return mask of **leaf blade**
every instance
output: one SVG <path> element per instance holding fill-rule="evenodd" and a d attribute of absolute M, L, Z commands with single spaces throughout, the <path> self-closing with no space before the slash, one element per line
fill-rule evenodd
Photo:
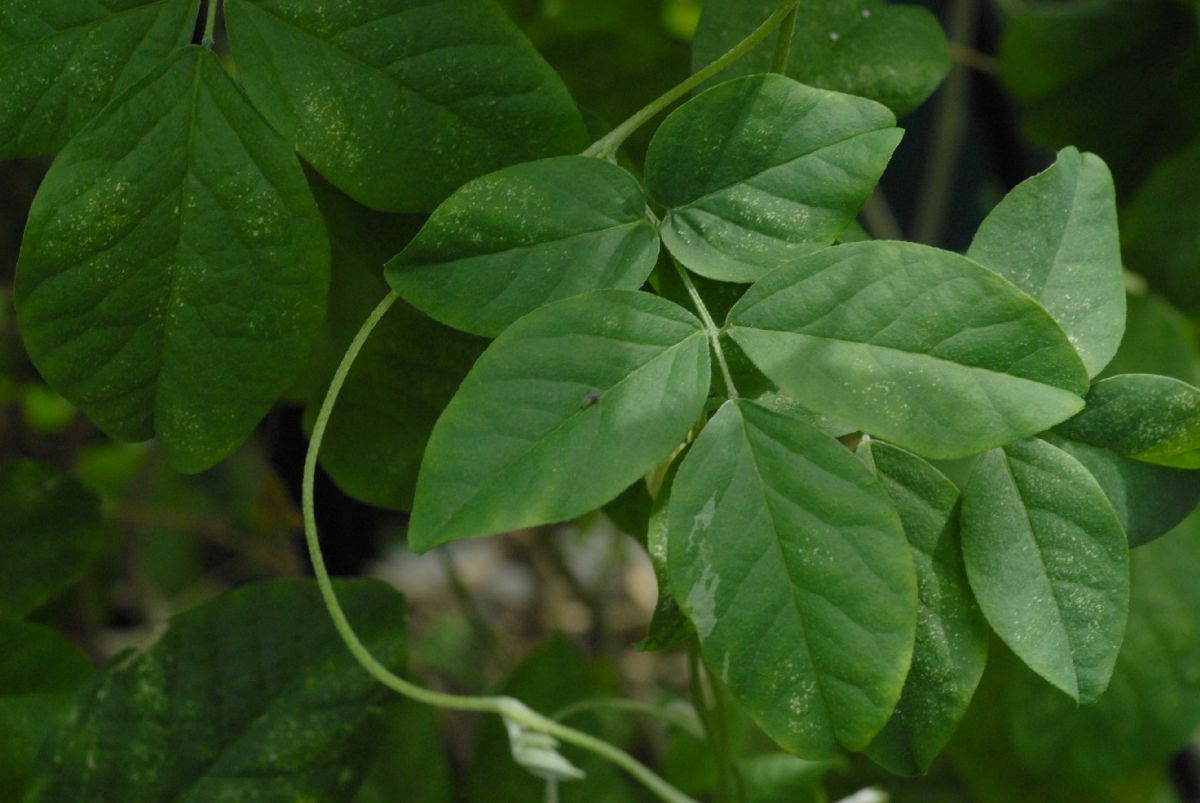
<path fill-rule="evenodd" d="M 171 466 L 190 473 L 213 465 L 243 439 L 303 366 L 324 314 L 328 277 L 328 247 L 324 228 L 293 151 L 255 114 L 210 50 L 186 47 L 112 104 L 59 155 L 34 200 L 17 270 L 16 293 L 18 317 L 30 356 L 48 382 L 77 405 L 105 432 L 119 440 L 141 440 L 157 434 Z"/>
<path fill-rule="evenodd" d="M 753 286 L 729 312 L 727 327 L 734 340 L 772 381 L 811 410 L 840 420 L 919 453 L 936 458 L 961 457 L 1041 431 L 1078 411 L 1087 382 L 1085 368 L 1063 333 L 1043 309 L 1003 279 L 957 255 L 908 243 L 863 242 L 834 246 L 779 269 Z"/>
<path fill-rule="evenodd" d="M 992 628 L 1031 669 L 1081 703 L 1093 701 L 1106 689 L 1122 641 L 1129 602 L 1128 546 L 1116 514 L 1093 477 L 1073 457 L 1043 441 L 1029 439 L 983 455 L 971 475 L 963 499 L 963 551 L 972 590 Z"/>
<path fill-rule="evenodd" d="M 454 192 L 434 213 L 412 242 L 385 266 L 388 284 L 409 303 L 443 323 L 474 334 L 494 337 L 518 318 L 541 305 L 587 291 L 607 288 L 638 289 L 652 270 L 658 255 L 658 235 L 646 215 L 647 201 L 633 176 L 611 163 L 592 158 L 566 156 L 518 164 L 475 179 Z"/>
<path fill-rule="evenodd" d="M 505 331 L 480 358 L 435 426 L 419 476 L 408 540 L 420 552 L 444 541 L 564 520 L 591 511 L 611 499 L 668 456 L 684 438 L 702 408 L 710 380 L 709 349 L 698 319 L 673 303 L 638 291 L 603 290 L 559 301 L 534 311 Z"/>
<path fill-rule="evenodd" d="M 798 418 L 779 414 L 750 401 L 727 402 L 699 436 L 678 472 L 670 500 L 668 561 L 671 591 L 697 631 L 706 661 L 770 736 L 789 751 L 811 758 L 831 755 L 839 742 L 851 749 L 863 749 L 889 718 L 908 670 L 916 622 L 916 577 L 899 521 L 877 480 L 841 445 Z"/>
<path fill-rule="evenodd" d="M 1121 341 L 1125 322 L 1125 293 L 1112 177 L 1103 161 L 1096 155 L 1065 147 L 1050 168 L 1018 185 L 984 218 L 967 252 L 968 257 L 1004 276 L 1042 304 L 1058 322 L 1078 350 L 1091 377 L 1099 373 L 1114 356 Z"/>
<path fill-rule="evenodd" d="M 231 0 L 226 7 L 229 35 L 248 94 L 262 114 L 329 180 L 364 205 L 387 211 L 426 211 L 465 181 L 508 164 L 583 149 L 584 125 L 563 83 L 495 4 L 481 0 L 373 0 L 330 8 L 317 0 Z"/>
<path fill-rule="evenodd" d="M 726 281 L 751 282 L 780 264 L 833 242 L 865 201 L 883 171 L 901 135 L 889 110 L 868 100 L 808 87 L 778 75 L 759 75 L 726 82 L 706 91 L 670 114 L 655 133 L 647 152 L 645 178 L 649 194 L 669 209 L 660 229 L 664 244 L 681 263 L 702 276 Z"/>

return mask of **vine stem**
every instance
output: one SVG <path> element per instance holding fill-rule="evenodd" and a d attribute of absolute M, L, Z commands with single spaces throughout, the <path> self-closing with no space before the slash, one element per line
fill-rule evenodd
<path fill-rule="evenodd" d="M 794 32 L 797 10 L 794 5 L 792 9 L 780 23 L 780 33 L 776 43 L 771 68 L 771 72 L 785 75 L 791 53 L 791 45 Z"/>
<path fill-rule="evenodd" d="M 716 325 L 706 305 L 687 272 L 679 263 L 675 261 L 675 267 L 704 324 L 705 330 L 716 357 L 730 399 L 735 400 L 739 397 L 720 342 L 720 330 Z"/>
<path fill-rule="evenodd" d="M 696 803 L 627 753 L 600 739 L 561 724 L 532 710 L 518 699 L 505 696 L 470 696 L 449 694 L 428 689 L 399 677 L 376 659 L 358 637 L 339 603 L 321 551 L 315 515 L 314 490 L 317 461 L 321 444 L 336 400 L 351 368 L 368 337 L 399 297 L 390 291 L 370 314 L 352 340 L 334 374 L 315 421 L 305 460 L 302 484 L 302 509 L 307 547 L 320 593 L 337 632 L 357 662 L 381 684 L 412 700 L 437 707 L 460 711 L 494 713 L 528 730 L 546 734 L 602 757 L 628 772 L 666 803 Z"/>
<path fill-rule="evenodd" d="M 760 25 L 736 45 L 706 66 L 649 103 L 585 150 L 582 155 L 615 160 L 617 151 L 631 134 L 677 100 L 725 69 L 762 41 L 794 11 L 799 0 L 787 0 Z"/>
<path fill-rule="evenodd" d="M 208 0 L 205 27 L 202 42 L 203 46 L 210 49 L 213 47 L 215 39 L 215 31 L 217 12 L 221 0 Z"/>

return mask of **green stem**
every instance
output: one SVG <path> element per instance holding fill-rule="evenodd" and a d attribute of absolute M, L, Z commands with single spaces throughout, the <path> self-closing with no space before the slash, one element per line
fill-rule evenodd
<path fill-rule="evenodd" d="M 719 732 L 719 726 L 714 720 L 704 695 L 704 673 L 699 656 L 699 646 L 693 637 L 689 646 L 689 664 L 690 686 L 693 703 L 703 725 L 707 742 L 715 760 L 717 775 L 715 798 L 718 803 L 728 803 L 734 799 L 733 790 L 733 780 L 727 748 L 727 744 Z"/>
<path fill-rule="evenodd" d="M 719 365 L 727 390 L 729 399 L 737 400 L 738 396 L 720 341 L 720 330 L 716 325 L 707 307 L 687 272 L 679 263 L 675 262 L 676 269 L 703 322 L 705 330 Z"/>
<path fill-rule="evenodd" d="M 208 0 L 205 27 L 202 42 L 203 46 L 210 49 L 213 48 L 217 13 L 221 0 Z"/>
<path fill-rule="evenodd" d="M 786 74 L 794 31 L 797 9 L 794 7 L 783 20 L 780 25 L 778 38 L 776 42 L 771 69 L 772 73 Z"/>
<path fill-rule="evenodd" d="M 370 314 L 348 347 L 334 374 L 316 419 L 305 460 L 302 484 L 302 508 L 307 546 L 318 586 L 328 612 L 338 633 L 357 662 L 381 684 L 412 700 L 438 707 L 461 711 L 494 713 L 529 730 L 548 734 L 561 741 L 598 755 L 628 772 L 666 803 L 695 803 L 631 756 L 606 742 L 561 724 L 532 710 L 518 699 L 504 696 L 461 696 L 430 690 L 399 677 L 376 659 L 359 639 L 339 603 L 320 548 L 314 507 L 314 488 L 318 455 L 331 413 L 350 369 L 370 334 L 399 297 L 390 291 Z"/>
<path fill-rule="evenodd" d="M 584 151 L 582 155 L 615 160 L 617 151 L 631 134 L 667 107 L 735 62 L 768 36 L 794 9 L 799 0 L 787 0 L 757 28 L 732 48 L 705 67 L 649 103 Z"/>
<path fill-rule="evenodd" d="M 904 240 L 903 232 L 891 206 L 881 188 L 876 187 L 864 205 L 861 213 L 863 221 L 870 234 L 877 239 L 892 240 Z"/>
<path fill-rule="evenodd" d="M 596 699 L 584 700 L 565 706 L 552 714 L 551 718 L 560 722 L 578 714 L 590 711 L 611 711 L 618 712 L 625 711 L 642 714 L 691 733 L 697 733 L 695 723 L 683 715 L 676 715 L 665 709 L 638 701 L 615 698 L 600 698 Z"/>
<path fill-rule="evenodd" d="M 915 241 L 935 246 L 941 241 L 959 159 L 959 155 L 966 122 L 966 107 L 969 93 L 970 71 L 965 67 L 957 63 L 952 68 L 938 102 L 933 135 L 928 154 L 912 231 Z M 976 0 L 955 0 L 952 6 L 949 34 L 951 44 L 967 44 L 973 39 L 978 19 L 978 5 Z"/>

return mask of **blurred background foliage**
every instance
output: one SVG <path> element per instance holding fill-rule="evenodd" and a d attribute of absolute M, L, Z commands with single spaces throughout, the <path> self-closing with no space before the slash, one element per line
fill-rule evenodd
<path fill-rule="evenodd" d="M 52 584 L 30 590 L 26 622 L 0 620 L 0 799 L 15 799 L 43 734 L 61 718 L 91 665 L 153 642 L 171 616 L 255 578 L 306 576 L 297 503 L 306 428 L 340 351 L 385 287 L 376 268 L 412 237 L 422 218 L 369 212 L 311 176 L 334 242 L 334 289 L 327 332 L 306 375 L 243 448 L 211 471 L 187 478 L 167 470 L 154 444 L 113 444 L 39 380 L 24 354 L 12 311 L 12 277 L 26 211 L 49 160 L 0 162 L 0 515 L 7 554 L 0 582 L 17 585 L 30 568 L 12 557 L 22 550 L 57 570 Z M 483 344 L 400 309 L 363 354 L 332 424 L 316 501 L 333 573 L 368 574 L 396 584 L 408 596 L 411 672 L 434 686 L 457 691 L 507 690 L 547 713 L 560 712 L 661 768 L 668 780 L 698 797 L 712 789 L 718 771 L 688 701 L 686 655 L 637 651 L 657 598 L 653 569 L 638 541 L 639 500 L 576 523 L 452 545 L 419 560 L 404 549 L 404 514 L 421 445 L 410 433 L 428 427 Z M 908 132 L 863 219 L 866 231 L 963 250 L 986 212 L 1010 187 L 1050 163 L 1055 149 L 1070 144 L 1101 154 L 1116 175 L 1130 305 L 1126 341 L 1107 373 L 1154 372 L 1200 383 L 1196 318 L 1200 311 L 1200 5 L 1192 0 L 927 0 L 951 38 L 952 73 L 933 97 L 900 121 Z M 873 784 L 898 801 L 1164 803 L 1200 800 L 1200 763 L 1189 744 L 1200 721 L 1200 516 L 1193 516 L 1170 535 L 1134 553 L 1134 598 L 1128 633 L 1112 687 L 1098 704 L 1078 710 L 994 644 L 987 674 L 959 733 L 926 779 L 891 778 L 859 756 L 812 763 L 778 753 L 749 721 L 730 712 L 729 738 L 742 754 L 737 773 L 754 801 L 831 801 Z M 599 134 L 690 73 L 690 42 L 703 10 L 703 0 L 502 0 L 507 11 L 564 79 Z M 536 800 L 542 787 L 510 762 L 500 725 L 392 700 L 374 740 L 380 757 L 357 797 L 359 803 Z M 635 801 L 645 794 L 611 768 L 572 754 L 590 779 L 562 787 L 566 801 Z M 577 703 L 616 696 L 635 701 L 643 708 L 617 711 Z M 624 158 L 638 166 L 653 127 L 632 138 Z M 30 687 L 29 665 L 57 667 Z M 37 506 L 76 511 L 69 524 Z M 38 536 L 28 550 L 17 532 Z"/>

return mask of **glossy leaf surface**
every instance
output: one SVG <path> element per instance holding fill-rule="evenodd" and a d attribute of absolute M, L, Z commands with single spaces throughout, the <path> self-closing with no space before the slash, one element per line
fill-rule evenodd
<path fill-rule="evenodd" d="M 1004 276 L 1038 301 L 1055 318 L 1078 351 L 1091 377 L 1100 372 L 1114 356 L 1123 335 L 1125 319 L 1125 294 L 1118 233 L 1113 182 L 1107 167 L 1097 156 L 1068 148 L 1059 152 L 1056 162 L 1047 170 L 1021 183 L 1007 194 L 980 225 L 966 256 Z"/>
<path fill-rule="evenodd" d="M 391 211 L 428 211 L 468 179 L 516 162 L 580 150 L 585 146 L 583 123 L 563 83 L 498 7 L 488 0 L 229 0 L 225 7 L 231 45 L 248 95 L 267 119 L 329 180 L 366 206 Z"/>
<path fill-rule="evenodd" d="M 710 381 L 709 350 L 699 320 L 669 301 L 639 291 L 605 290 L 571 298 L 542 307 L 517 322 L 494 341 L 469 373 L 435 427 L 422 463 L 408 535 L 411 548 L 422 551 L 445 541 L 560 521 L 590 512 L 616 496 L 668 456 L 681 443 L 702 409 Z"/>
<path fill-rule="evenodd" d="M 873 468 L 897 510 L 910 545 L 918 576 L 919 604 L 913 660 L 899 703 L 890 720 L 866 750 L 870 757 L 892 772 L 909 776 L 925 773 L 952 735 L 966 711 L 987 661 L 989 630 L 970 591 L 962 556 L 959 530 L 958 489 L 934 467 L 902 449 L 871 440 L 859 448 L 859 455 Z"/>
<path fill-rule="evenodd" d="M 1130 374 L 1112 377 L 1096 383 L 1088 393 L 1084 411 L 1059 427 L 1058 431 L 1064 436 L 1100 447 L 1146 462 L 1186 469 L 1200 469 L 1200 390 L 1189 384 L 1172 378 L 1147 374 Z"/>
<path fill-rule="evenodd" d="M 807 407 L 934 459 L 961 457 L 1044 430 L 1079 410 L 1087 383 L 1085 368 L 1064 334 L 1044 310 L 1007 281 L 961 256 L 913 244 L 893 242 L 865 242 L 835 246 L 779 269 L 753 286 L 728 314 L 730 335 L 769 378 Z"/>
<path fill-rule="evenodd" d="M 34 200 L 15 279 L 18 320 L 30 355 L 45 379 L 116 440 L 142 440 L 157 435 L 170 465 L 190 473 L 212 466 L 242 441 L 303 366 L 324 315 L 328 278 L 328 247 L 323 224 L 292 149 L 261 120 L 209 50 L 188 47 L 120 97 L 58 156 Z"/>
<path fill-rule="evenodd" d="M 5 557 L 0 563 L 0 619 L 23 617 L 78 580 L 98 553 L 101 543 L 100 501 L 71 477 L 32 460 L 0 463 L 0 544 L 4 545 Z"/>
<path fill-rule="evenodd" d="M 991 627 L 1030 668 L 1073 698 L 1085 703 L 1093 701 L 1106 689 L 1124 634 L 1129 598 L 1128 546 L 1119 521 L 1098 483 L 1081 464 L 1064 451 L 1035 438 L 986 453 L 975 466 L 964 493 L 962 515 L 963 552 L 972 590 Z"/>
<path fill-rule="evenodd" d="M 906 114 L 928 97 L 947 74 L 950 64 L 946 40 L 937 19 L 925 8 L 910 4 L 886 3 L 881 0 L 807 0 L 795 19 L 786 74 L 809 85 L 873 99 L 888 106 L 899 116 Z M 780 5 L 774 0 L 712 0 L 706 4 L 692 46 L 692 69 L 698 71 L 735 45 Z M 777 33 L 773 34 L 736 63 L 723 76 L 765 72 L 770 69 Z"/>
<path fill-rule="evenodd" d="M 850 749 L 863 749 L 886 723 L 900 695 L 910 663 L 917 616 L 917 589 L 911 554 L 896 513 L 879 481 L 843 446 L 799 418 L 779 414 L 751 402 L 727 402 L 707 424 L 678 471 L 669 505 L 668 561 L 671 591 L 696 629 L 705 661 L 756 721 L 778 744 L 804 758 L 828 757 L 840 743 Z"/>
<path fill-rule="evenodd" d="M 46 154 L 57 151 L 116 95 L 155 68 L 173 52 L 191 42 L 200 0 L 114 0 L 84 4 L 73 0 L 6 0 L 0 18 L 0 103 L 0 159 Z"/>
<path fill-rule="evenodd" d="M 871 193 L 902 135 L 890 110 L 866 99 L 815 89 L 779 75 L 759 75 L 728 81 L 703 93 L 669 115 L 656 132 L 647 152 L 644 180 L 652 197 L 668 209 L 661 228 L 664 244 L 679 261 L 698 274 L 726 281 L 751 282 L 783 263 L 833 243 Z"/>
<path fill-rule="evenodd" d="M 438 207 L 413 241 L 386 266 L 387 283 L 407 302 L 447 325 L 475 334 L 494 337 L 515 320 L 546 303 L 592 290 L 610 288 L 637 289 L 646 279 L 657 260 L 659 239 L 647 215 L 647 199 L 632 174 L 602 159 L 568 156 L 520 164 L 480 177 L 463 186 Z"/>
<path fill-rule="evenodd" d="M 42 756 L 29 801 L 88 801 L 235 800 L 344 800 L 356 788 L 364 773 L 383 688 L 356 663 L 331 625 L 314 582 L 278 581 L 238 589 L 174 618 L 165 636 L 147 652 L 104 668 L 78 698 L 72 726 L 58 733 Z M 376 580 L 339 583 L 338 593 L 347 614 L 369 650 L 387 667 L 399 671 L 405 662 L 404 602 L 396 592 Z"/>

